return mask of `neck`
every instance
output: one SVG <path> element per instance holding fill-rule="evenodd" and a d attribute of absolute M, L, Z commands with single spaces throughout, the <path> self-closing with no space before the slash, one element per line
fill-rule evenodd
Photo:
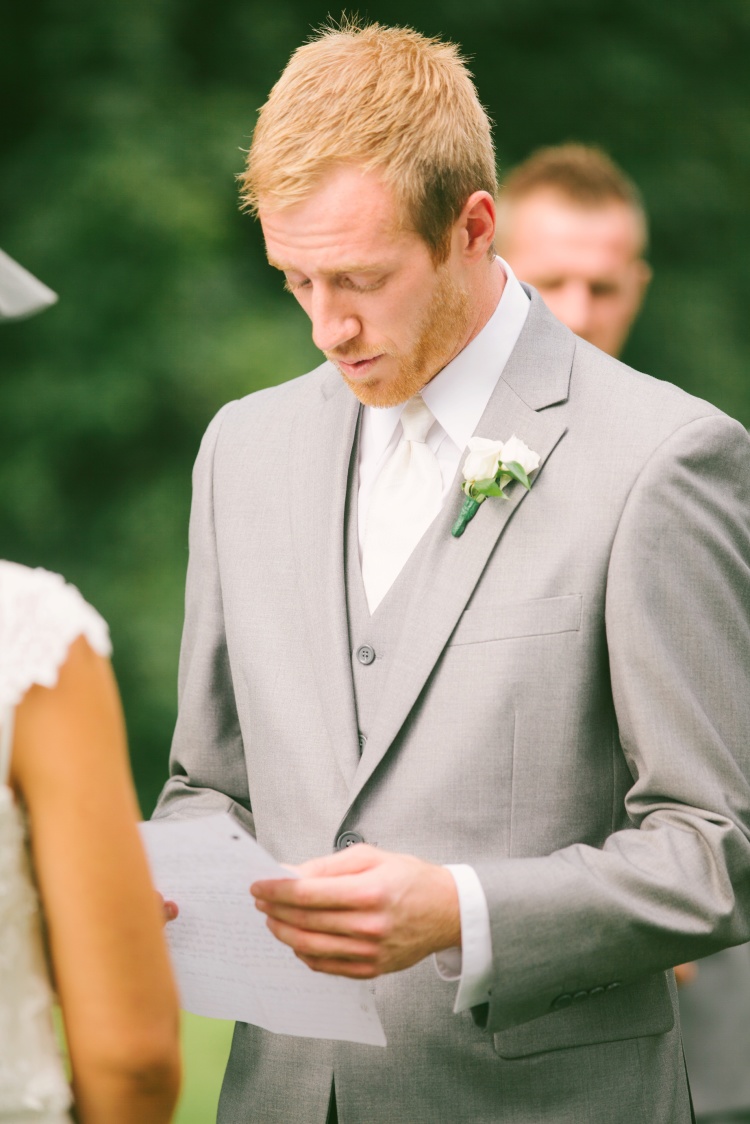
<path fill-rule="evenodd" d="M 462 350 L 475 338 L 488 322 L 497 307 L 505 287 L 507 279 L 499 262 L 497 258 L 486 262 L 487 267 L 479 279 L 475 291 L 472 295 L 472 306 L 474 313 L 471 319 L 468 333 L 458 350 Z"/>

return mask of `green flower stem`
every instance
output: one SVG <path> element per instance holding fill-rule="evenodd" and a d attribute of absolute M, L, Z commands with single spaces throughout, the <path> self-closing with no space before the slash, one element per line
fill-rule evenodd
<path fill-rule="evenodd" d="M 459 537 L 463 534 L 466 527 L 479 509 L 480 502 L 472 498 L 467 496 L 464 500 L 458 517 L 451 529 L 451 534 L 455 537 Z"/>

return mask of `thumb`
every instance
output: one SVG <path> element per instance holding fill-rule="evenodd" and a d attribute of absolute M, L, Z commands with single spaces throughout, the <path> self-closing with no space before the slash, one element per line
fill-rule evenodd
<path fill-rule="evenodd" d="M 296 868 L 301 877 L 331 877 L 359 873 L 373 868 L 383 862 L 385 857 L 384 853 L 368 844 L 354 844 L 344 850 L 307 861 Z"/>

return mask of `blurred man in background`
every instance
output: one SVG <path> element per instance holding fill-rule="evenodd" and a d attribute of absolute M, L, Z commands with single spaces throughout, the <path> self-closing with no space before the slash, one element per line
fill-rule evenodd
<path fill-rule="evenodd" d="M 518 277 L 535 286 L 552 312 L 577 334 L 612 356 L 620 353 L 640 308 L 652 273 L 644 257 L 648 236 L 646 215 L 636 186 L 602 151 L 582 145 L 570 144 L 539 150 L 507 177 L 498 208 L 497 251 L 510 262 Z"/>
<path fill-rule="evenodd" d="M 619 356 L 641 306 L 652 272 L 644 257 L 648 241 L 648 219 L 637 187 L 603 151 L 576 143 L 539 149 L 508 175 L 500 197 L 496 246 L 520 279 L 535 286 L 553 313 L 577 334 L 615 357 Z M 750 945 L 741 945 L 706 958 L 697 965 L 679 965 L 675 971 L 680 986 L 680 1011 L 689 1075 L 699 1124 L 750 1124 Z"/>

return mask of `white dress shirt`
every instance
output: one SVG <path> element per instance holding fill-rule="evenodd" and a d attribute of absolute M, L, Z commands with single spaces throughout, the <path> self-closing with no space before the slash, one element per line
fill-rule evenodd
<path fill-rule="evenodd" d="M 469 439 L 474 433 L 525 323 L 530 305 L 528 296 L 505 261 L 497 257 L 497 266 L 505 273 L 506 283 L 495 311 L 476 337 L 438 374 L 420 392 L 436 420 L 428 434 L 426 443 L 438 459 L 443 485 L 442 503 L 451 495 L 457 470 Z M 447 865 L 455 880 L 459 899 L 462 948 L 448 950 L 436 956 L 436 966 L 443 979 L 460 980 L 453 1011 L 458 1012 L 487 1000 L 492 970 L 492 952 L 489 913 L 486 898 L 477 874 L 470 865 Z M 358 468 L 358 530 L 361 561 L 369 501 L 376 478 L 401 438 L 400 416 L 404 407 L 402 403 L 390 408 L 364 407 L 361 425 Z M 495 439 L 498 434 L 478 434 Z"/>

